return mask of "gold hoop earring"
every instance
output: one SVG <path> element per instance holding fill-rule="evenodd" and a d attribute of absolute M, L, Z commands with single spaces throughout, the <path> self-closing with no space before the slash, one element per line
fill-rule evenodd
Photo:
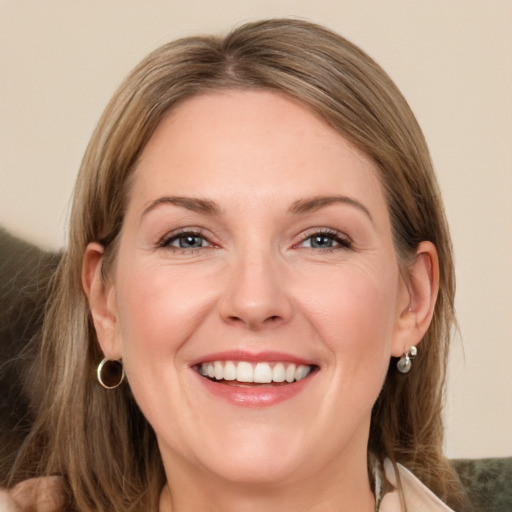
<path fill-rule="evenodd" d="M 412 360 L 417 356 L 417 350 L 416 346 L 412 346 L 407 349 L 397 363 L 397 367 L 398 371 L 404 374 L 409 372 L 412 366 Z"/>
<path fill-rule="evenodd" d="M 109 360 L 105 357 L 99 364 L 97 368 L 97 381 L 106 389 L 115 389 L 123 382 L 125 375 L 124 369 L 121 360 Z"/>

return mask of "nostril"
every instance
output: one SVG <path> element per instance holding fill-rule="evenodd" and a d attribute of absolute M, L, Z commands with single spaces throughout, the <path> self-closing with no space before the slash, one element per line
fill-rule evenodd
<path fill-rule="evenodd" d="M 282 318 L 278 315 L 272 315 L 265 319 L 264 321 L 268 321 L 273 322 L 280 320 Z M 232 321 L 244 321 L 241 317 L 234 315 L 232 315 L 227 318 Z"/>
<path fill-rule="evenodd" d="M 282 316 L 278 315 L 273 315 L 269 316 L 261 321 L 256 320 L 258 319 L 250 318 L 244 319 L 242 316 L 232 315 L 227 317 L 227 321 L 233 324 L 242 324 L 247 325 L 248 328 L 253 329 L 257 329 L 263 327 L 264 325 L 268 326 L 276 324 L 277 325 L 283 320 Z"/>

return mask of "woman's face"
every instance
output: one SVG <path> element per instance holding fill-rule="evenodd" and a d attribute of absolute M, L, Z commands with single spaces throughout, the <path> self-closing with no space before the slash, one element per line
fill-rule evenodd
<path fill-rule="evenodd" d="M 236 90 L 199 95 L 183 102 L 163 120 L 144 150 L 135 171 L 111 285 L 105 289 L 105 300 L 112 326 L 98 334 L 107 358 L 122 358 L 130 386 L 143 413 L 154 428 L 168 473 L 185 469 L 236 482 L 283 482 L 347 468 L 346 461 L 365 460 L 371 410 L 382 386 L 391 355 L 400 355 L 404 349 L 403 318 L 410 302 L 408 287 L 402 279 L 393 245 L 387 206 L 373 162 L 301 104 L 274 92 Z"/>

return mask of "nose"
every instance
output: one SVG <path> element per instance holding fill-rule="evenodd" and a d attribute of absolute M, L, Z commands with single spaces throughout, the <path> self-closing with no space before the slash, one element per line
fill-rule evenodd
<path fill-rule="evenodd" d="M 220 302 L 220 312 L 223 320 L 229 323 L 244 326 L 249 329 L 255 331 L 287 323 L 293 315 L 293 306 L 288 293 L 283 270 L 278 268 L 278 264 L 271 255 L 259 255 L 255 257 L 254 254 L 246 258 L 242 257 L 233 265 L 225 291 Z"/>

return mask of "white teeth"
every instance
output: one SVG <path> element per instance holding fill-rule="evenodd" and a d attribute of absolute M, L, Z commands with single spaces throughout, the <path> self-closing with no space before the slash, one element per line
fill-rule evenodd
<path fill-rule="evenodd" d="M 233 381 L 231 380 L 236 380 L 237 376 L 237 368 L 233 362 L 229 361 L 225 363 L 224 370 L 224 380 Z"/>
<path fill-rule="evenodd" d="M 285 378 L 285 368 L 283 363 L 277 363 L 274 367 L 272 371 L 272 380 L 277 383 L 284 382 Z"/>
<path fill-rule="evenodd" d="M 274 382 L 281 383 L 285 381 L 289 383 L 301 380 L 308 376 L 311 371 L 311 367 L 307 365 L 296 365 L 292 363 L 284 363 L 280 362 L 276 363 L 259 362 L 254 365 L 252 363 L 244 361 L 237 362 L 229 361 L 214 361 L 207 363 L 202 363 L 197 370 L 200 374 L 216 380 L 236 381 L 246 383 L 259 383 L 266 384 Z"/>
<path fill-rule="evenodd" d="M 216 361 L 214 364 L 214 375 L 215 379 L 219 380 L 223 379 L 223 373 L 224 375 L 223 367 L 222 363 L 220 361 Z"/>
<path fill-rule="evenodd" d="M 268 363 L 258 363 L 254 370 L 254 374 L 253 381 L 257 383 L 268 383 L 272 382 L 272 369 Z"/>
<path fill-rule="evenodd" d="M 286 369 L 285 373 L 285 377 L 286 381 L 290 383 L 294 381 L 295 377 L 295 373 L 296 367 L 294 364 L 290 364 Z"/>
<path fill-rule="evenodd" d="M 295 381 L 299 381 L 303 379 L 308 375 L 310 370 L 309 367 L 303 365 L 299 365 L 296 369 L 295 374 Z"/>
<path fill-rule="evenodd" d="M 254 382 L 254 372 L 251 364 L 247 362 L 239 362 L 237 369 L 237 376 L 236 380 L 240 382 L 251 383 L 249 382 Z"/>

